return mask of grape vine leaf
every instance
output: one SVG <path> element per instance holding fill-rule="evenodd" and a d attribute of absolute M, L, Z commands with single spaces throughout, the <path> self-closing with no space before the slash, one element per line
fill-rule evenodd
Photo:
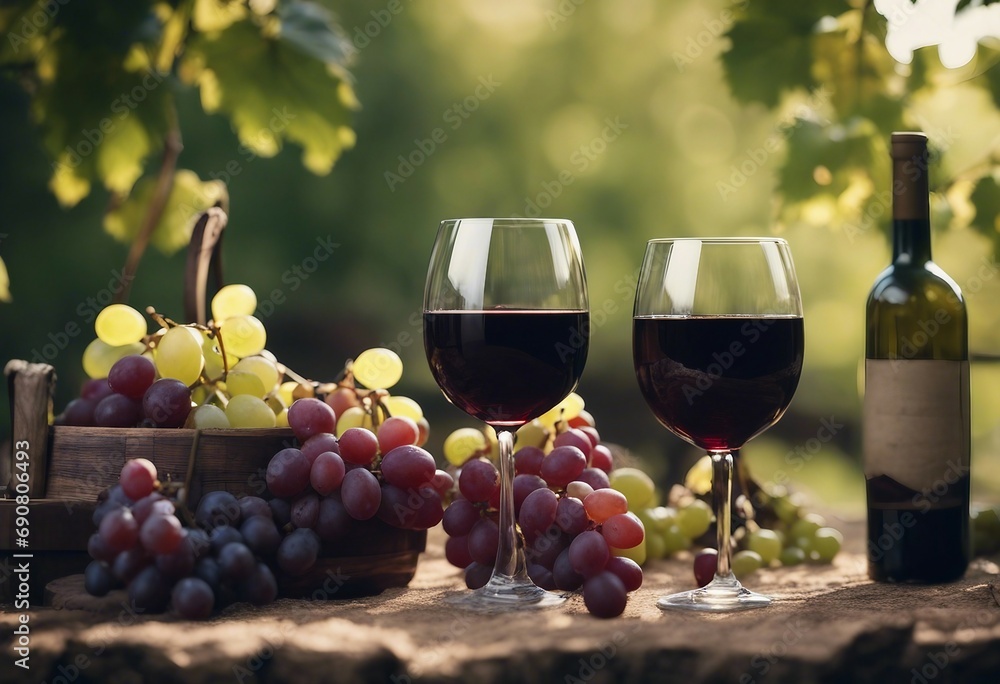
<path fill-rule="evenodd" d="M 278 153 L 284 140 L 298 143 L 303 149 L 302 160 L 307 169 L 319 175 L 327 174 L 343 150 L 353 146 L 355 137 L 349 125 L 349 112 L 358 106 L 345 66 L 346 48 L 332 48 L 339 34 L 329 22 L 320 30 L 315 9 L 294 9 L 295 2 L 284 4 L 286 15 L 294 17 L 290 25 L 291 39 L 286 35 L 283 23 L 275 33 L 272 23 L 259 27 L 250 21 L 237 22 L 217 34 L 198 34 L 188 46 L 180 72 L 183 79 L 195 82 L 199 85 L 203 108 L 208 112 L 220 111 L 230 118 L 240 142 L 259 156 L 269 157 Z"/>
<path fill-rule="evenodd" d="M 199 214 L 227 195 L 225 185 L 218 180 L 202 181 L 194 171 L 183 169 L 175 171 L 173 185 L 161 218 L 151 234 L 150 242 L 162 252 L 169 255 L 188 245 L 194 224 Z M 104 216 L 104 229 L 120 242 L 131 243 L 136 237 L 147 214 L 149 205 L 157 180 L 154 176 L 147 176 L 138 182 L 121 205 L 110 211 Z"/>
<path fill-rule="evenodd" d="M 13 300 L 9 289 L 9 275 L 5 263 L 0 256 L 0 301 L 5 302 L 9 302 Z"/>
<path fill-rule="evenodd" d="M 226 0 L 195 0 L 192 16 L 192 24 L 197 31 L 218 31 L 226 29 L 234 23 L 247 18 L 247 8 L 243 3 Z"/>
<path fill-rule="evenodd" d="M 800 88 L 811 89 L 817 84 L 811 71 L 813 29 L 823 17 L 839 15 L 851 9 L 846 0 L 773 0 L 765 3 L 749 2 L 726 34 L 731 42 L 730 48 L 722 54 L 723 67 L 732 95 L 742 102 L 760 102 L 772 109 L 779 103 L 782 93 Z"/>

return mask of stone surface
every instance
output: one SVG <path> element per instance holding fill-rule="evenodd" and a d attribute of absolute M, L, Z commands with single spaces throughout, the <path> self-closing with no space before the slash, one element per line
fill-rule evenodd
<path fill-rule="evenodd" d="M 625 681 L 758 683 L 875 682 L 879 684 L 1000 682 L 1000 610 L 996 562 L 979 559 L 959 583 L 931 586 L 881 586 L 868 582 L 860 549 L 861 525 L 838 523 L 853 542 L 832 566 L 809 566 L 759 571 L 747 584 L 777 600 L 765 610 L 717 616 L 662 612 L 654 606 L 658 595 L 693 587 L 690 557 L 657 562 L 646 568 L 644 586 L 632 595 L 623 618 L 601 621 L 588 615 L 578 594 L 558 609 L 503 615 L 457 613 L 443 599 L 465 588 L 459 572 L 448 565 L 442 555 L 443 532 L 433 530 L 411 588 L 392 590 L 373 598 L 325 601 L 283 600 L 259 610 L 240 603 L 205 623 L 184 622 L 168 616 L 135 616 L 123 603 L 123 594 L 95 599 L 84 594 L 80 576 L 60 580 L 50 588 L 57 607 L 31 611 L 31 671 L 14 667 L 12 633 L 18 617 L 9 611 L 0 616 L 0 682 L 216 683 L 221 682 L 620 682 Z"/>

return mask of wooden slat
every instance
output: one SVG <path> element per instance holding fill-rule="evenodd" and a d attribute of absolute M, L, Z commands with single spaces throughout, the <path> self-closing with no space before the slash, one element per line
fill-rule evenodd
<path fill-rule="evenodd" d="M 0 483 L 7 486 L 8 497 L 15 486 L 15 477 L 18 472 L 17 463 L 18 444 L 24 442 L 30 445 L 26 451 L 29 455 L 27 471 L 29 478 L 29 496 L 41 498 L 46 490 L 46 475 L 48 471 L 47 445 L 48 441 L 48 421 L 52 406 L 52 396 L 55 380 L 54 368 L 47 364 L 34 364 L 17 359 L 9 361 L 5 368 L 11 409 L 12 443 L 9 468 L 5 470 L 11 474 L 9 482 Z"/>
<path fill-rule="evenodd" d="M 28 516 L 29 546 L 25 549 L 20 549 L 17 545 L 16 523 L 18 506 L 13 499 L 0 500 L 0 549 L 4 552 L 18 552 L 86 550 L 89 537 L 95 530 L 92 520 L 93 512 L 97 505 L 96 501 L 79 501 L 40 499 L 30 501 Z"/>

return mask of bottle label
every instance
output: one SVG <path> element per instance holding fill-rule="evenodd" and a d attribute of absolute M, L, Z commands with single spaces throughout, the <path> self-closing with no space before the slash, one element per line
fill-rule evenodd
<path fill-rule="evenodd" d="M 895 492 L 900 503 L 915 497 L 923 500 L 933 494 L 932 501 L 945 506 L 961 495 L 960 489 L 968 481 L 970 456 L 969 361 L 929 360 L 866 359 L 866 376 L 863 412 L 863 446 L 865 474 L 871 484 L 875 479 L 884 493 Z"/>

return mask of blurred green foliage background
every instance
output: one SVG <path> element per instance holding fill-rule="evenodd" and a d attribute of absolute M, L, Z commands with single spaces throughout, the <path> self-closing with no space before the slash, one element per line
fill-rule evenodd
<path fill-rule="evenodd" d="M 476 423 L 443 400 L 429 373 L 422 348 L 419 314 L 427 260 L 439 220 L 459 216 L 550 215 L 571 218 L 577 226 L 587 264 L 595 332 L 581 391 L 606 440 L 625 445 L 665 483 L 679 480 L 697 454 L 657 425 L 641 399 L 632 369 L 630 315 L 635 282 L 647 238 L 671 236 L 782 234 L 792 245 L 805 304 L 806 366 L 792 409 L 778 425 L 746 447 L 744 453 L 759 481 L 774 480 L 781 470 L 827 505 L 861 513 L 865 491 L 860 469 L 860 385 L 866 291 L 890 257 L 885 213 L 871 211 L 883 186 L 860 189 L 853 158 L 817 165 L 837 146 L 809 147 L 810 141 L 836 141 L 823 121 L 858 103 L 827 102 L 822 88 L 784 88 L 798 47 L 780 36 L 803 40 L 812 30 L 810 21 L 787 15 L 783 26 L 756 29 L 777 51 L 753 63 L 729 54 L 730 84 L 719 55 L 731 46 L 732 7 L 717 0 L 585 2 L 546 0 L 378 0 L 361 3 L 329 3 L 357 49 L 352 71 L 361 108 L 353 118 L 357 142 L 325 177 L 307 172 L 293 143 L 272 159 L 247 159 L 226 117 L 203 114 L 196 90 L 173 79 L 184 143 L 180 166 L 228 183 L 232 211 L 224 248 L 226 281 L 250 284 L 258 293 L 271 351 L 292 368 L 313 379 L 332 379 L 348 357 L 379 344 L 398 350 L 407 368 L 398 391 L 418 399 L 431 421 L 433 452 L 454 427 Z M 0 359 L 44 357 L 58 368 L 57 409 L 74 396 L 84 379 L 80 356 L 92 336 L 91 300 L 100 300 L 122 266 L 127 248 L 101 230 L 107 196 L 96 190 L 72 210 L 62 210 L 47 187 L 51 168 L 29 116 L 29 98 L 14 80 L 0 80 L 0 252 L 9 270 L 13 302 L 0 305 Z M 954 216 L 975 214 L 968 183 L 935 199 L 935 257 L 968 294 L 973 352 L 1000 354 L 1000 274 L 993 259 L 997 231 Z M 925 85 L 883 124 L 919 126 L 947 142 L 939 173 L 951 179 L 978 163 L 1000 134 L 1000 118 L 987 86 L 966 78 L 946 78 L 924 66 Z M 972 368 L 974 499 L 997 502 L 1000 487 L 1000 364 L 976 361 Z M 183 252 L 168 258 L 151 249 L 143 261 L 129 301 L 180 318 Z M 805 47 L 806 79 L 830 81 L 848 47 L 827 42 Z M 309 259 L 323 241 L 337 243 L 331 258 L 317 264 Z M 829 443 L 815 441 L 824 420 L 841 426 Z M 869 149 L 872 179 L 884 161 L 884 148 Z M 798 448 L 809 455 L 800 471 L 786 455 Z M 754 89 L 774 92 L 774 103 L 752 102 Z M 841 128 L 849 146 L 854 130 L 849 121 Z M 832 184 L 837 195 L 816 191 Z M 870 226 L 857 218 L 869 211 Z"/>

